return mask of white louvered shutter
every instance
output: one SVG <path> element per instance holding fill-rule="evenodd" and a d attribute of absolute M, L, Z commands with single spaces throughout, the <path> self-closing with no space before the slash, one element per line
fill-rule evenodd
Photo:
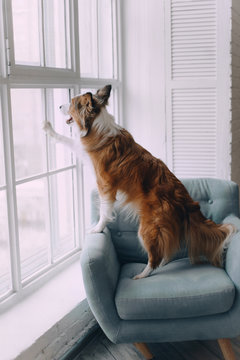
<path fill-rule="evenodd" d="M 168 164 L 174 173 L 179 177 L 228 177 L 225 170 L 219 170 L 218 162 L 221 151 L 219 147 L 220 135 L 223 121 L 228 121 L 226 114 L 224 120 L 219 113 L 224 105 L 219 102 L 223 100 L 224 87 L 228 90 L 226 84 L 218 79 L 223 61 L 219 59 L 220 54 L 218 50 L 219 46 L 226 46 L 221 41 L 222 30 L 220 30 L 219 21 L 220 22 L 218 4 L 219 0 L 166 0 L 165 4 L 166 30 L 166 98 L 167 124 Z M 221 4 L 227 4 L 228 0 L 220 0 Z M 228 153 L 228 148 L 223 150 Z M 224 130 L 231 132 L 228 128 Z M 226 143 L 221 145 L 226 147 Z"/>

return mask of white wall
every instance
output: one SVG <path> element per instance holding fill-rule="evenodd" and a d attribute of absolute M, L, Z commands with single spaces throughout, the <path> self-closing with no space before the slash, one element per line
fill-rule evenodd
<path fill-rule="evenodd" d="M 197 176 L 230 178 L 230 99 L 230 8 L 232 0 L 221 0 L 221 7 L 218 0 L 210 0 L 199 7 L 198 2 L 187 1 L 153 0 L 121 0 L 122 12 L 122 52 L 123 56 L 122 67 L 123 93 L 123 124 L 132 134 L 137 142 L 167 163 L 176 175 L 180 177 L 192 177 Z M 186 131 L 181 127 L 183 114 L 189 120 L 191 126 L 185 125 Z M 211 113 L 211 123 L 207 121 Z M 235 37 L 235 42 L 239 40 L 239 36 Z M 237 90 L 235 96 L 239 96 L 239 90 Z M 232 1 L 238 4 L 240 0 Z M 239 13 L 234 15 L 238 19 Z M 195 92 L 192 97 L 192 88 Z"/>
<path fill-rule="evenodd" d="M 166 124 L 165 120 L 164 77 L 164 11 L 163 0 L 121 0 L 122 9 L 122 48 L 123 60 L 122 67 L 123 89 L 123 124 L 131 133 L 137 141 L 154 155 L 164 160 L 166 159 L 165 142 L 165 128 Z"/>

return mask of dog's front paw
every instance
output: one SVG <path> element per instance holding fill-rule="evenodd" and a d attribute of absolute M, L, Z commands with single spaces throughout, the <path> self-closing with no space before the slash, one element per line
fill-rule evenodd
<path fill-rule="evenodd" d="M 137 275 L 132 278 L 134 280 L 145 278 L 147 276 L 145 276 L 141 273 Z"/>
<path fill-rule="evenodd" d="M 51 123 L 47 121 L 44 121 L 42 126 L 43 130 L 47 133 L 51 133 L 53 130 Z"/>
<path fill-rule="evenodd" d="M 102 225 L 103 224 L 98 224 L 96 225 L 92 228 L 90 229 L 89 233 L 99 233 L 103 232 L 104 228 Z"/>

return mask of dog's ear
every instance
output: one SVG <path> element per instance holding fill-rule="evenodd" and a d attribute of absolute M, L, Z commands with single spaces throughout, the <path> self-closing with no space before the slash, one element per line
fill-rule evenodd
<path fill-rule="evenodd" d="M 93 106 L 93 102 L 92 93 L 89 92 L 85 94 L 82 97 L 81 101 L 81 105 L 87 107 L 89 111 L 91 111 Z"/>
<path fill-rule="evenodd" d="M 110 97 L 110 95 L 112 87 L 111 85 L 106 85 L 106 86 L 98 90 L 96 94 L 96 97 L 98 101 L 99 105 L 105 106 L 106 105 L 107 105 L 109 97 Z"/>

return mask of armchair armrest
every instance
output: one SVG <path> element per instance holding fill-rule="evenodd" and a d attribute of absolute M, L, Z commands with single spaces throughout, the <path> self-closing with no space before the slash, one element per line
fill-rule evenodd
<path fill-rule="evenodd" d="M 240 295 L 240 220 L 237 216 L 233 215 L 229 215 L 229 216 L 225 218 L 223 222 L 226 223 L 230 223 L 235 225 L 237 230 L 237 231 L 233 236 L 228 248 L 226 256 L 226 262 L 225 269 L 229 276 L 232 280 L 234 283 L 236 288 Z"/>
<path fill-rule="evenodd" d="M 232 214 L 225 218 L 223 222 L 226 223 L 233 223 L 236 227 L 237 231 L 232 237 L 232 239 L 227 250 L 226 256 L 226 260 L 225 269 L 228 275 L 234 283 L 236 291 L 234 304 L 229 312 L 227 313 L 230 321 L 231 321 L 232 333 L 231 337 L 239 336 L 240 330 L 240 326 L 238 320 L 240 316 L 240 220 L 237 216 Z"/>
<path fill-rule="evenodd" d="M 94 315 L 100 326 L 104 328 L 106 335 L 114 342 L 117 336 L 120 323 L 120 319 L 117 313 L 114 300 L 115 296 L 115 291 L 118 280 L 120 266 L 114 246 L 112 242 L 109 230 L 106 227 L 103 233 L 89 234 L 87 236 L 81 256 L 81 262 L 84 284 L 89 304 L 90 307 Z"/>

